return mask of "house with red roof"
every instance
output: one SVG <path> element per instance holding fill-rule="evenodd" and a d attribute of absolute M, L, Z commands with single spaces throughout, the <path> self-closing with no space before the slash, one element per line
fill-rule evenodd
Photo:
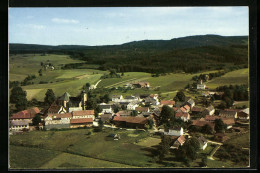
<path fill-rule="evenodd" d="M 71 128 L 86 127 L 84 126 L 89 127 L 93 125 L 93 119 L 91 118 L 81 118 L 79 119 L 70 119 L 70 128 Z"/>
<path fill-rule="evenodd" d="M 145 126 L 148 122 L 148 119 L 143 117 L 130 117 L 132 116 L 127 117 L 115 116 L 112 121 L 113 121 L 113 122 L 116 126 L 128 128 L 145 128 Z"/>
<path fill-rule="evenodd" d="M 95 119 L 94 110 L 83 110 L 81 111 L 73 111 L 72 113 L 73 119 L 90 118 L 92 118 L 94 120 Z"/>
<path fill-rule="evenodd" d="M 161 106 L 166 105 L 170 107 L 173 107 L 175 105 L 175 101 L 171 100 L 161 100 L 160 104 Z"/>
<path fill-rule="evenodd" d="M 38 114 L 40 114 L 40 111 L 38 107 L 34 107 L 34 108 L 29 109 L 18 112 L 14 114 L 10 117 L 10 120 L 29 120 L 29 123 L 32 123 L 32 119 Z"/>
<path fill-rule="evenodd" d="M 176 118 L 181 118 L 184 122 L 188 122 L 186 121 L 190 120 L 190 114 L 186 112 L 177 112 L 175 115 Z"/>
<path fill-rule="evenodd" d="M 185 143 L 186 139 L 184 135 L 182 135 L 178 137 L 177 138 L 173 143 L 173 145 L 169 148 L 176 149 L 177 149 Z"/>

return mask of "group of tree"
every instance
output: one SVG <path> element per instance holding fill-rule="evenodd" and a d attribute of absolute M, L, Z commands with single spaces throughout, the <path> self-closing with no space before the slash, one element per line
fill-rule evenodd
<path fill-rule="evenodd" d="M 121 75 L 117 73 L 115 69 L 110 69 L 109 71 L 111 72 L 109 74 L 105 74 L 100 77 L 100 79 L 113 78 L 121 78 Z"/>
<path fill-rule="evenodd" d="M 27 95 L 26 91 L 24 91 L 20 86 L 16 86 L 12 88 L 10 96 L 10 102 L 15 104 L 15 106 L 17 110 L 18 111 L 25 110 L 27 107 L 27 102 L 28 102 L 26 97 Z"/>
<path fill-rule="evenodd" d="M 173 100 L 177 102 L 180 101 L 180 102 L 184 102 L 186 97 L 183 91 L 181 91 L 177 92 L 177 93 Z"/>
<path fill-rule="evenodd" d="M 199 76 L 197 75 L 193 76 L 192 79 L 193 80 L 197 82 L 197 81 L 202 80 L 204 82 L 209 81 L 207 80 L 212 80 L 214 78 L 223 76 L 226 72 L 223 70 L 222 71 L 214 72 L 216 73 L 201 74 Z"/>
<path fill-rule="evenodd" d="M 54 93 L 52 89 L 48 89 L 45 94 L 44 102 L 46 105 L 50 105 L 54 102 L 56 98 Z"/>
<path fill-rule="evenodd" d="M 224 92 L 223 96 L 221 98 L 222 102 L 219 104 L 218 108 L 222 109 L 226 108 L 230 108 L 233 105 L 234 101 L 247 101 L 249 97 L 248 86 L 246 85 L 232 85 L 228 86 L 224 85 L 226 86 L 221 86 L 215 89 L 218 91 Z"/>
<path fill-rule="evenodd" d="M 21 86 L 23 86 L 33 84 L 33 82 L 29 82 L 32 80 L 36 78 L 36 76 L 34 75 L 29 75 L 21 82 Z"/>
<path fill-rule="evenodd" d="M 178 148 L 175 153 L 176 158 L 177 158 L 182 161 L 188 166 L 189 166 L 189 162 L 197 159 L 198 157 L 198 152 L 200 148 L 200 145 L 198 139 L 195 137 L 190 137 L 192 138 L 188 138 L 183 145 Z"/>
<path fill-rule="evenodd" d="M 38 74 L 39 72 L 39 76 L 42 76 L 42 69 L 39 69 Z"/>
<path fill-rule="evenodd" d="M 18 81 L 9 81 L 9 88 L 12 89 L 14 87 L 16 87 L 20 85 L 20 82 Z"/>

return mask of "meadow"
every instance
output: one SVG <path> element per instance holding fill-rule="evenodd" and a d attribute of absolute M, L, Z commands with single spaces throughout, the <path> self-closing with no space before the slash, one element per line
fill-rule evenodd
<path fill-rule="evenodd" d="M 145 168 L 186 167 L 183 163 L 177 160 L 172 152 L 167 155 L 162 163 L 155 163 L 152 152 L 161 141 L 158 136 L 151 136 L 150 132 L 146 131 L 142 131 L 104 128 L 102 132 L 94 132 L 92 128 L 89 129 L 75 129 L 59 131 L 32 131 L 28 133 L 10 136 L 10 164 L 11 168 L 25 168 L 48 169 L 61 169 L 76 168 L 80 169 L 89 168 L 105 168 L 109 167 L 116 168 L 134 168 L 143 167 Z M 217 167 L 239 167 L 235 163 L 228 161 L 224 162 L 214 157 L 215 160 L 208 160 L 208 167 L 216 168 Z M 199 152 L 200 157 L 189 164 L 192 167 L 200 167 L 201 159 L 204 154 L 208 155 L 214 147 L 214 145 L 209 144 L 205 150 Z M 121 135 L 119 140 L 115 140 L 107 136 L 112 133 Z M 239 142 L 244 141 L 246 135 L 236 138 L 231 142 Z"/>
<path fill-rule="evenodd" d="M 9 80 L 13 81 L 17 80 L 22 82 L 27 75 L 36 75 L 36 78 L 32 80 L 33 84 L 24 86 L 21 87 L 27 92 L 27 99 L 30 100 L 34 98 L 40 101 L 43 101 L 47 89 L 52 89 L 56 96 L 60 96 L 67 91 L 72 96 L 77 96 L 80 92 L 86 83 L 95 84 L 103 74 L 107 74 L 110 72 L 93 69 L 93 67 L 97 68 L 97 66 L 89 64 L 85 64 L 85 66 L 90 68 L 80 69 L 68 69 L 64 70 L 60 68 L 65 64 L 74 63 L 81 63 L 84 61 L 72 59 L 67 55 L 62 55 L 50 54 L 43 56 L 39 54 L 19 54 L 15 55 L 10 55 L 9 66 Z M 152 77 L 151 73 L 141 72 L 125 72 L 121 78 L 114 78 L 102 79 L 97 87 L 101 89 L 104 88 L 112 88 L 121 87 L 128 83 L 143 81 L 149 82 L 151 86 L 150 90 L 144 89 L 138 89 L 125 91 L 117 90 L 112 91 L 111 94 L 119 94 L 126 95 L 160 93 L 164 99 L 171 99 L 176 95 L 177 91 L 184 88 L 187 84 L 195 82 L 191 78 L 196 75 L 200 75 L 201 73 L 187 74 L 189 73 L 168 73 L 164 75 L 160 75 L 159 77 Z M 230 72 L 221 77 L 211 80 L 205 84 L 210 87 L 208 88 L 213 89 L 220 85 L 239 84 L 246 84 L 248 81 L 248 69 L 242 69 Z M 42 76 L 39 76 L 38 72 L 41 67 L 41 62 L 46 63 L 52 63 L 56 70 L 42 70 Z M 204 73 L 211 73 L 217 71 L 209 71 Z"/>
<path fill-rule="evenodd" d="M 241 69 L 229 72 L 222 76 L 218 78 L 215 78 L 206 83 L 206 84 L 210 89 L 214 89 L 218 87 L 218 86 L 229 85 L 238 85 L 245 84 L 249 85 L 249 69 L 247 68 L 243 69 Z"/>

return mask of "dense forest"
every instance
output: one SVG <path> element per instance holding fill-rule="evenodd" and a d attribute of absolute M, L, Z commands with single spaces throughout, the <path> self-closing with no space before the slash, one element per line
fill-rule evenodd
<path fill-rule="evenodd" d="M 98 64 L 100 70 L 105 70 L 114 69 L 118 72 L 141 72 L 158 73 L 181 72 L 191 73 L 214 69 L 223 69 L 233 67 L 248 67 L 248 36 L 234 36 L 226 37 L 215 35 L 204 35 L 202 36 L 192 36 L 168 40 L 152 40 L 136 41 L 120 45 L 104 46 L 82 46 L 72 45 L 50 46 L 40 45 L 18 44 L 10 44 L 10 54 L 27 53 L 45 53 L 68 54 L 74 59 L 80 59 L 85 61 L 89 64 Z M 79 64 L 71 64 L 64 68 L 81 68 Z"/>

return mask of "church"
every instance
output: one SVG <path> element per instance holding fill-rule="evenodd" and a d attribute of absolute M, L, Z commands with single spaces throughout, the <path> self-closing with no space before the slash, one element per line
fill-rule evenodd
<path fill-rule="evenodd" d="M 87 94 L 84 90 L 83 90 L 80 95 L 81 96 L 75 97 L 71 97 L 69 93 L 67 92 L 65 92 L 62 96 L 57 99 L 57 104 L 62 106 L 69 112 L 75 111 L 86 110 Z"/>

